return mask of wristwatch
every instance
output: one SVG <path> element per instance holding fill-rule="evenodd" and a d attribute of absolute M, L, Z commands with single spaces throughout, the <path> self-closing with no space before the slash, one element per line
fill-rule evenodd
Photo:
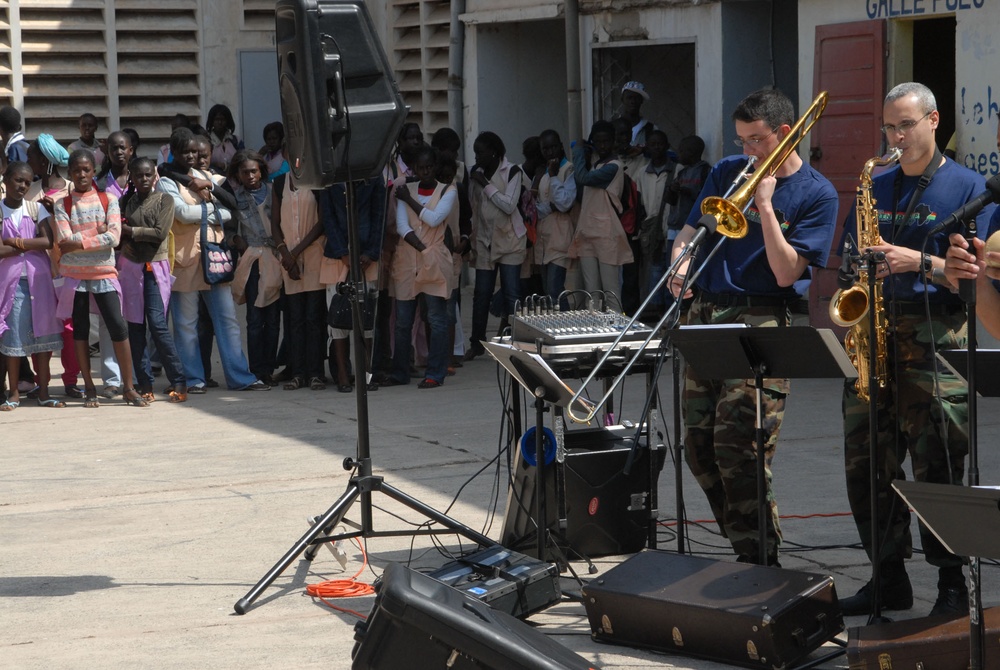
<path fill-rule="evenodd" d="M 922 255 L 922 272 L 926 275 L 930 275 L 933 270 L 933 260 L 930 254 L 926 253 Z"/>

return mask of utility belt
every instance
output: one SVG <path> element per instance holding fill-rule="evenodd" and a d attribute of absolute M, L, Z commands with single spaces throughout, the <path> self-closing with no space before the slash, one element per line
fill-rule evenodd
<path fill-rule="evenodd" d="M 725 308 L 732 307 L 784 307 L 788 308 L 798 303 L 800 299 L 798 296 L 790 297 L 752 295 L 729 293 L 714 293 L 707 291 L 700 291 L 699 296 L 700 300 L 705 303 L 710 303 L 717 307 Z"/>
<path fill-rule="evenodd" d="M 886 309 L 887 313 L 897 316 L 904 316 L 925 317 L 928 312 L 928 307 L 931 316 L 953 316 L 964 311 L 964 305 L 960 304 L 932 302 L 928 305 L 921 301 L 897 301 L 886 303 Z"/>

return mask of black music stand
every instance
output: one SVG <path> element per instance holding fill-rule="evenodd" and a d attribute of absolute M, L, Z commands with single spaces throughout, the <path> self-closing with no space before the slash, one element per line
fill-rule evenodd
<path fill-rule="evenodd" d="M 970 563 L 977 563 L 981 558 L 1000 559 L 1000 487 L 959 486 L 935 483 L 895 480 L 892 486 L 948 551 L 956 555 L 970 558 Z M 973 578 L 970 566 L 970 663 L 972 668 L 985 668 L 985 633 L 979 580 Z"/>
<path fill-rule="evenodd" d="M 1000 350 L 981 350 L 976 348 L 975 329 L 975 306 L 974 300 L 968 304 L 969 316 L 969 350 L 947 350 L 938 353 L 938 358 L 956 375 L 967 380 L 970 388 L 969 401 L 969 456 L 968 479 L 969 487 L 977 487 L 979 483 L 978 458 L 977 395 L 992 397 L 1000 396 L 1000 384 L 993 373 L 1000 361 Z M 979 670 L 984 667 L 985 647 L 984 643 L 985 635 L 981 594 L 981 574 L 980 557 L 997 557 L 997 553 L 969 553 L 964 555 L 969 556 L 970 666 L 975 670 Z M 977 526 L 971 526 L 978 532 L 987 531 L 986 527 Z M 958 552 L 951 549 L 944 539 L 937 536 L 953 554 Z M 974 361 L 974 367 L 969 375 L 970 360 Z"/>
<path fill-rule="evenodd" d="M 994 372 L 1000 368 L 1000 350 L 994 349 L 977 349 L 975 366 L 976 390 L 978 394 L 984 397 L 1000 397 L 1000 379 Z M 948 367 L 958 376 L 967 379 L 968 361 L 968 351 L 964 349 L 938 351 L 938 357 L 944 360 Z"/>
<path fill-rule="evenodd" d="M 753 376 L 756 402 L 756 433 L 759 542 L 758 564 L 767 565 L 767 546 L 766 541 L 767 511 L 763 416 L 763 383 L 765 377 L 795 378 L 856 378 L 857 373 L 842 345 L 831 330 L 801 326 L 752 328 L 745 324 L 683 326 L 670 332 L 671 341 L 701 377 L 711 379 L 747 378 L 747 371 Z"/>
<path fill-rule="evenodd" d="M 510 345 L 492 342 L 483 342 L 487 352 L 501 364 L 519 384 L 523 386 L 533 398 L 536 412 L 535 439 L 536 477 L 535 507 L 537 540 L 537 558 L 542 561 L 546 560 L 546 525 L 544 430 L 545 402 L 564 408 L 571 407 L 574 393 L 547 364 L 541 356 L 533 352 L 520 350 Z M 588 413 L 594 408 L 594 404 L 580 397 L 576 402 L 579 410 Z M 560 520 L 564 516 L 560 510 Z"/>

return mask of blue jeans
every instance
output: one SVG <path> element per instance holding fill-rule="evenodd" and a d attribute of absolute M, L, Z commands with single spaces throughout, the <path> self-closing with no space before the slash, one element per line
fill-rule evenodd
<path fill-rule="evenodd" d="M 230 286 L 224 284 L 214 286 L 208 291 L 175 293 L 171 297 L 171 312 L 174 324 L 175 342 L 188 384 L 192 386 L 205 386 L 204 370 L 198 345 L 198 299 L 199 293 L 204 297 L 215 332 L 227 387 L 235 390 L 244 389 L 258 380 L 250 371 L 242 348 L 241 334 Z"/>
<path fill-rule="evenodd" d="M 425 377 L 442 384 L 447 374 L 448 348 L 448 319 L 445 298 L 423 294 L 424 300 L 427 307 L 427 319 L 430 330 L 430 340 Z M 402 300 L 396 299 L 395 341 L 393 357 L 393 370 L 390 376 L 397 381 L 408 383 L 410 378 L 411 338 L 417 303 L 417 300 Z"/>
<path fill-rule="evenodd" d="M 287 343 L 287 365 L 293 375 L 309 380 L 324 377 L 324 360 L 326 356 L 326 318 L 327 310 L 325 290 L 315 290 L 286 295 L 286 307 L 289 314 L 289 326 L 285 339 Z"/>
<path fill-rule="evenodd" d="M 544 289 L 547 295 L 551 298 L 553 307 L 562 310 L 569 310 L 568 298 L 564 297 L 560 303 L 559 296 L 565 288 L 565 282 L 567 274 L 567 269 L 555 263 L 549 263 L 544 266 L 543 271 Z"/>
<path fill-rule="evenodd" d="M 99 338 L 101 363 L 100 368 L 102 381 L 105 387 L 122 387 L 120 367 L 114 352 L 112 339 L 102 316 L 99 320 Z"/>
<path fill-rule="evenodd" d="M 514 313 L 519 294 L 520 282 L 520 264 L 498 264 L 487 270 L 476 269 L 473 304 L 471 343 L 473 350 L 481 351 L 483 347 L 482 342 L 487 340 L 486 332 L 489 315 L 489 308 L 495 285 L 498 271 L 504 300 L 505 311 L 509 315 Z"/>
<path fill-rule="evenodd" d="M 159 355 L 166 376 L 171 386 L 180 386 L 182 392 L 186 386 L 184 370 L 167 323 L 166 315 L 156 278 L 150 270 L 144 270 L 143 275 L 144 315 L 144 323 L 128 323 L 129 336 L 136 381 L 139 388 L 144 390 L 151 389 L 154 381 L 147 346 L 147 329 Z"/>
<path fill-rule="evenodd" d="M 276 361 L 281 322 L 280 303 L 276 301 L 264 307 L 256 307 L 255 303 L 259 294 L 259 262 L 254 262 L 251 267 L 245 288 L 247 335 L 247 355 L 251 372 L 259 379 L 269 378 L 275 371 Z"/>
<path fill-rule="evenodd" d="M 650 261 L 648 283 L 646 289 L 646 295 L 652 293 L 657 282 L 663 277 L 669 264 L 669 251 L 659 254 Z M 649 306 L 656 307 L 667 307 L 673 302 L 672 297 L 665 283 L 649 302 Z"/>

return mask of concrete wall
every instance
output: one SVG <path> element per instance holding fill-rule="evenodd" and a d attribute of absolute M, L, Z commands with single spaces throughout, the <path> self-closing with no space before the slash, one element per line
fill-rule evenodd
<path fill-rule="evenodd" d="M 204 126 L 208 112 L 214 104 L 222 103 L 230 108 L 236 121 L 236 134 L 246 141 L 247 148 L 258 149 L 263 143 L 261 132 L 266 121 L 256 113 L 257 109 L 244 105 L 241 100 L 257 98 L 266 101 L 267 117 L 274 116 L 274 101 L 278 95 L 277 69 L 268 72 L 268 76 L 241 76 L 241 62 L 252 63 L 253 59 L 241 58 L 241 52 L 249 51 L 274 53 L 274 30 L 243 30 L 243 8 L 240 2 L 201 2 L 202 38 L 202 114 L 200 121 Z M 243 91 L 243 81 L 253 81 L 252 89 Z M 281 118 L 279 108 L 277 117 L 267 119 L 274 122 Z"/>
<path fill-rule="evenodd" d="M 813 87 L 815 27 L 819 25 L 870 20 L 889 20 L 890 64 L 888 78 L 890 86 L 909 78 L 906 36 L 910 35 L 909 22 L 919 19 L 953 15 L 956 20 L 955 68 L 956 72 L 955 113 L 959 162 L 986 175 L 1000 173 L 1000 158 L 996 145 L 997 126 L 1000 115 L 1000 81 L 995 74 L 1000 71 L 1000 41 L 997 37 L 997 28 L 1000 24 L 1000 5 L 982 0 L 913 0 L 906 2 L 879 0 L 799 0 L 800 104 L 807 104 Z"/>
<path fill-rule="evenodd" d="M 761 88 L 776 86 L 794 101 L 798 96 L 798 65 L 795 0 L 777 0 L 773 3 L 761 1 L 730 3 L 722 4 L 722 31 L 724 35 L 723 70 L 726 74 L 723 84 L 723 106 L 727 119 L 738 103 L 749 93 Z M 738 151 L 731 142 L 736 137 L 732 123 L 723 123 L 724 151 L 732 154 Z"/>
<path fill-rule="evenodd" d="M 521 144 L 524 139 L 550 127 L 558 130 L 568 146 L 566 135 L 567 122 L 565 40 L 564 23 L 560 20 L 540 20 L 514 23 L 475 24 L 467 31 L 466 58 L 473 65 L 466 70 L 466 103 L 473 112 L 464 146 L 467 159 L 472 160 L 471 146 L 478 132 L 490 130 L 498 134 L 506 144 L 508 160 L 522 162 Z"/>

